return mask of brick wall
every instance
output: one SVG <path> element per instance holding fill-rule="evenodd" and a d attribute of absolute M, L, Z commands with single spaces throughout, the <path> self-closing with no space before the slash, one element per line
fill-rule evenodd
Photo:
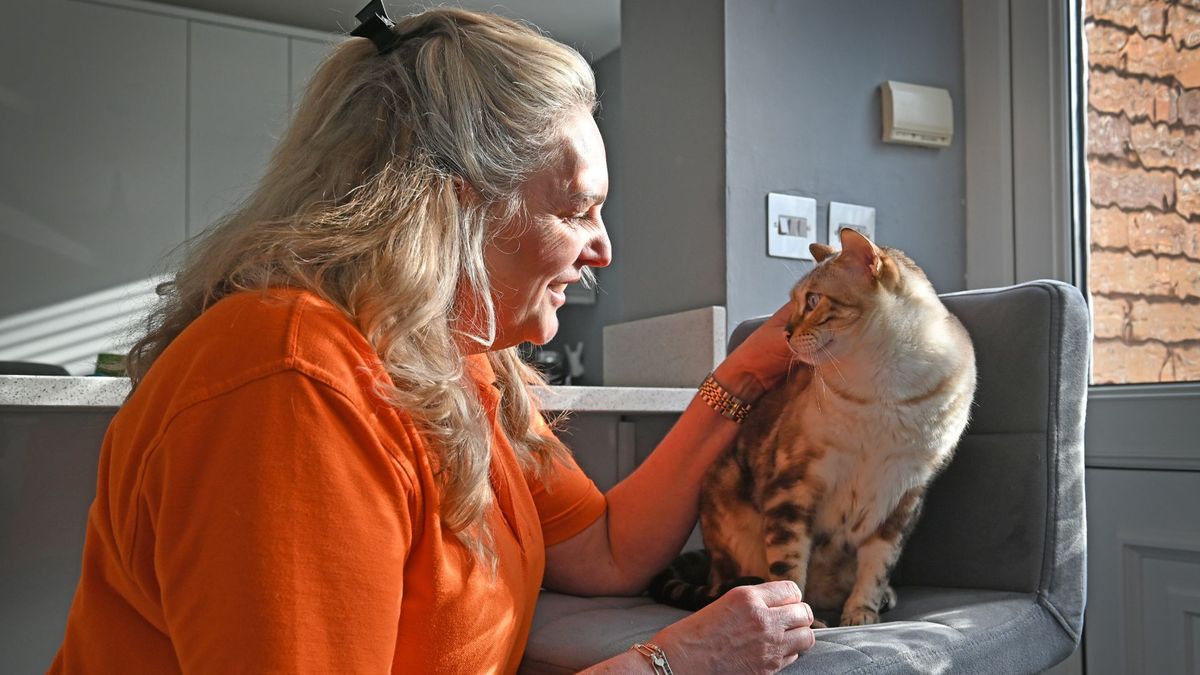
<path fill-rule="evenodd" d="M 1084 8 L 1089 62 L 1087 159 L 1091 190 L 1089 290 L 1092 294 L 1095 328 L 1093 381 L 1098 384 L 1186 381 L 1200 380 L 1200 0 L 1088 0 Z"/>

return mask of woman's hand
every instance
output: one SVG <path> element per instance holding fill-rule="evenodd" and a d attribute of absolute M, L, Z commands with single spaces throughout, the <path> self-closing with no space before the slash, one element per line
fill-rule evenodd
<path fill-rule="evenodd" d="M 793 303 L 789 301 L 778 310 L 744 340 L 721 364 L 714 373 L 714 378 L 726 389 L 743 400 L 752 403 L 774 386 L 786 375 L 794 357 L 787 343 L 786 326 L 793 310 Z"/>
<path fill-rule="evenodd" d="M 799 654 L 811 649 L 816 640 L 812 630 L 813 614 L 808 605 L 802 602 L 800 589 L 792 581 L 773 581 L 757 585 L 736 587 L 702 610 L 663 629 L 653 639 L 663 650 L 674 671 L 680 673 L 775 673 L 796 661 Z"/>

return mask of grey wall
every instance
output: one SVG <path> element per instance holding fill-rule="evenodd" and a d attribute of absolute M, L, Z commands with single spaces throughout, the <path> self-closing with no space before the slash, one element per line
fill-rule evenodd
<path fill-rule="evenodd" d="M 786 298 L 791 285 L 812 264 L 766 257 L 766 193 L 776 191 L 794 192 L 817 199 L 823 241 L 828 203 L 832 200 L 876 207 L 876 237 L 883 244 L 902 248 L 924 267 L 938 291 L 960 290 L 965 287 L 963 81 L 960 0 L 910 0 L 900 3 L 866 0 L 771 2 L 728 0 L 725 9 L 725 72 L 714 76 L 726 82 L 727 277 L 725 301 L 730 328 L 742 319 L 774 311 Z M 955 108 L 955 138 L 950 148 L 934 150 L 881 143 L 879 85 L 887 79 L 948 88 Z"/>
<path fill-rule="evenodd" d="M 600 340 L 602 325 L 713 305 L 725 305 L 730 331 L 740 320 L 774 311 L 812 263 L 767 257 L 765 239 L 766 193 L 779 190 L 816 198 L 822 240 L 830 200 L 869 205 L 877 209 L 877 240 L 904 250 L 924 267 L 939 292 L 965 288 L 964 168 L 962 18 L 959 0 L 907 0 L 903 3 L 733 0 L 622 2 L 622 49 L 595 65 L 604 105 L 600 123 L 609 151 L 611 195 L 604 212 L 614 244 L 614 265 L 600 274 L 602 289 L 596 306 L 568 306 L 559 312 L 564 325 L 556 342 L 584 340 L 589 384 L 597 384 L 602 365 Z M 950 148 L 936 150 L 881 143 L 879 84 L 888 79 L 942 87 L 949 91 L 955 107 L 955 139 Z"/>
<path fill-rule="evenodd" d="M 725 3 L 721 0 L 624 0 L 621 7 L 622 156 L 620 164 L 623 198 L 621 247 L 614 252 L 623 259 L 625 321 L 705 306 L 725 304 L 725 134 L 724 27 Z"/>
<path fill-rule="evenodd" d="M 621 51 L 617 50 L 592 64 L 595 72 L 600 102 L 597 122 L 605 143 L 610 184 L 607 199 L 601 212 L 614 250 L 613 262 L 609 267 L 596 270 L 598 285 L 595 305 L 569 304 L 559 310 L 560 332 L 546 347 L 562 352 L 564 343 L 584 342 L 584 366 L 586 371 L 582 381 L 573 384 L 600 385 L 603 371 L 602 332 L 604 325 L 624 321 L 624 280 L 627 268 L 623 230 L 622 175 L 621 165 L 622 149 L 622 120 Z"/>

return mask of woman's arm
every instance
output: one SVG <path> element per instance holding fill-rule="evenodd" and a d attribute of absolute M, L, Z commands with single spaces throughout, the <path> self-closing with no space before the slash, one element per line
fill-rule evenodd
<path fill-rule="evenodd" d="M 608 492 L 606 515 L 574 537 L 547 549 L 545 587 L 585 595 L 641 593 L 653 575 L 665 568 L 682 547 L 697 518 L 700 486 L 708 466 L 735 438 L 739 425 L 715 412 L 697 397 L 692 401 L 667 436 L 635 472 Z M 812 610 L 802 600 L 799 588 L 789 580 L 734 588 L 700 611 L 662 629 L 651 640 L 662 648 L 675 672 L 723 672 L 776 673 L 815 645 Z M 746 401 L 754 401 L 783 378 L 792 359 L 783 332 L 791 307 L 785 304 L 718 367 L 713 376 L 730 392 Z M 589 675 L 655 672 L 643 655 L 627 651 L 584 671 Z"/>
<path fill-rule="evenodd" d="M 175 416 L 156 450 L 147 458 L 138 500 L 146 505 L 150 525 L 138 533 L 153 546 L 137 564 L 153 570 L 154 599 L 159 601 L 176 659 L 184 672 L 285 672 L 290 673 L 385 672 L 394 661 L 405 565 L 412 535 L 411 487 L 359 408 L 331 387 L 293 370 L 264 376 L 190 407 Z"/>
<path fill-rule="evenodd" d="M 631 475 L 607 492 L 608 512 L 592 526 L 570 539 L 547 549 L 545 587 L 583 595 L 636 594 L 644 590 L 652 576 L 667 566 L 679 551 L 697 520 L 700 485 L 710 463 L 734 441 L 739 425 L 716 412 L 696 396 L 652 454 Z M 790 303 L 778 311 L 720 364 L 713 377 L 735 396 L 753 402 L 783 377 L 791 360 L 783 329 L 790 311 Z"/>
<path fill-rule="evenodd" d="M 665 568 L 679 552 L 697 519 L 700 482 L 709 464 L 734 439 L 737 425 L 714 411 L 696 397 L 656 449 L 631 475 L 607 492 L 607 510 L 601 518 L 575 537 L 547 549 L 546 571 L 543 583 L 546 588 L 581 595 L 634 595 L 645 589 L 653 575 Z"/>

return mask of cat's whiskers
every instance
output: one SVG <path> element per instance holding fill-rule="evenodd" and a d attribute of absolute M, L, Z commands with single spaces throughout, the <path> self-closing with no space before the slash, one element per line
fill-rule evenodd
<path fill-rule="evenodd" d="M 814 363 L 813 366 L 813 377 L 821 386 L 815 399 L 817 405 L 818 411 L 822 413 L 824 412 L 821 404 L 828 390 L 823 376 L 818 365 Z"/>
<path fill-rule="evenodd" d="M 837 358 L 833 356 L 826 346 L 822 345 L 820 349 L 827 357 L 829 365 L 832 365 L 844 384 L 849 384 L 837 363 Z"/>
<path fill-rule="evenodd" d="M 794 366 L 798 363 L 803 363 L 798 354 L 793 351 L 792 350 L 791 357 L 788 362 L 787 371 L 787 379 L 790 380 L 793 373 Z"/>

